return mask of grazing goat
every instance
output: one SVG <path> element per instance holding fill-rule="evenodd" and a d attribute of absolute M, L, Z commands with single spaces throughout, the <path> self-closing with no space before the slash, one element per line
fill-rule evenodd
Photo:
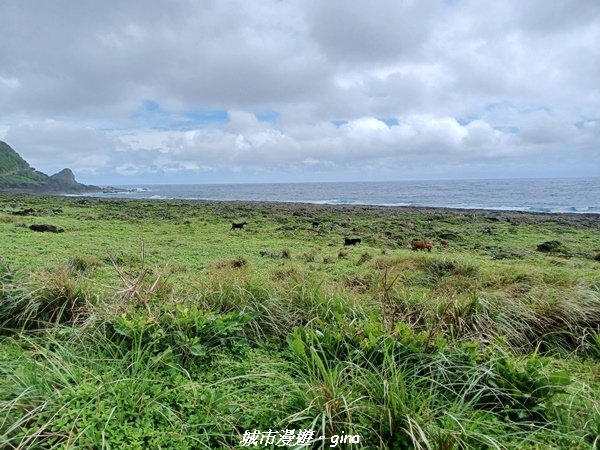
<path fill-rule="evenodd" d="M 361 242 L 361 238 L 344 238 L 344 246 L 348 246 L 353 245 L 353 246 Z"/>
<path fill-rule="evenodd" d="M 312 224 L 312 228 L 318 228 L 320 226 L 320 222 L 316 221 L 313 221 Z"/>
<path fill-rule="evenodd" d="M 431 240 L 413 240 L 411 244 L 414 251 L 428 249 L 426 250 L 431 251 L 433 244 Z"/>
<path fill-rule="evenodd" d="M 245 221 L 241 223 L 236 223 L 234 222 L 232 223 L 231 230 L 236 229 L 243 229 L 244 226 L 247 225 L 247 222 Z"/>

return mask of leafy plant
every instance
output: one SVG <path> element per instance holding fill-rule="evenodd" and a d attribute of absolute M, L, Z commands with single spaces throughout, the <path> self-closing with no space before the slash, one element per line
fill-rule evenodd
<path fill-rule="evenodd" d="M 151 350 L 152 354 L 160 354 L 169 350 L 180 357 L 181 364 L 185 366 L 193 358 L 205 359 L 210 357 L 211 352 L 217 349 L 232 351 L 239 351 L 246 343 L 244 330 L 246 325 L 257 317 L 256 313 L 234 312 L 223 314 L 215 314 L 191 307 L 176 306 L 172 308 L 165 308 L 158 317 L 146 316 L 139 314 L 131 316 L 124 313 L 111 324 L 115 332 L 126 339 L 126 345 L 142 346 Z"/>

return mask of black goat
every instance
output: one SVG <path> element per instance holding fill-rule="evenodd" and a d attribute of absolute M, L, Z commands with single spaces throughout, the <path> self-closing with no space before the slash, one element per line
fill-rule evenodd
<path fill-rule="evenodd" d="M 361 242 L 361 238 L 344 238 L 344 246 L 355 245 Z"/>
<path fill-rule="evenodd" d="M 320 222 L 316 221 L 313 221 L 312 224 L 312 228 L 318 228 L 320 226 Z"/>
<path fill-rule="evenodd" d="M 244 226 L 247 225 L 247 222 L 237 223 L 233 222 L 235 223 L 232 223 L 231 230 L 236 229 L 243 229 Z"/>

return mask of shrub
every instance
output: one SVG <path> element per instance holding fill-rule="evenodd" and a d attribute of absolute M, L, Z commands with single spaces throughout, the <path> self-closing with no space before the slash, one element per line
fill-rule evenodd
<path fill-rule="evenodd" d="M 438 279 L 446 276 L 457 275 L 468 277 L 473 277 L 477 275 L 478 271 L 477 266 L 462 262 L 459 262 L 455 260 L 443 259 L 437 260 L 426 260 L 424 263 L 424 268 L 433 278 Z"/>
<path fill-rule="evenodd" d="M 212 351 L 217 348 L 225 348 L 230 351 L 239 350 L 246 342 L 244 330 L 246 325 L 257 317 L 256 313 L 243 312 L 239 311 L 221 314 L 213 314 L 195 307 L 175 306 L 177 307 L 164 307 L 156 318 L 141 314 L 130 315 L 124 314 L 109 323 L 116 334 L 112 338 L 120 342 L 124 336 L 126 346 L 141 346 L 157 355 L 169 350 L 181 358 L 181 364 L 185 366 L 192 357 L 203 358 L 209 357 Z"/>
<path fill-rule="evenodd" d="M 565 386 L 571 383 L 569 376 L 563 372 L 556 372 L 548 375 L 544 369 L 549 361 L 535 356 L 529 356 L 523 361 L 518 361 L 505 354 L 492 360 L 491 366 L 492 370 L 485 379 L 489 389 L 484 390 L 478 401 L 478 406 L 487 410 L 496 411 L 507 416 L 513 421 L 544 421 L 549 420 L 546 416 L 555 395 L 565 392 Z"/>
<path fill-rule="evenodd" d="M 551 241 L 547 241 L 542 243 L 537 246 L 537 251 L 549 253 L 557 253 L 568 254 L 568 249 L 560 241 L 555 240 Z"/>

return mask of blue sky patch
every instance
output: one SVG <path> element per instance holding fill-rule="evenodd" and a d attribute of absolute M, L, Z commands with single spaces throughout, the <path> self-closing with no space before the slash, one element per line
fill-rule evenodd
<path fill-rule="evenodd" d="M 227 110 L 221 109 L 212 109 L 201 108 L 187 111 L 182 114 L 182 117 L 187 120 L 189 125 L 203 125 L 207 124 L 214 125 L 225 124 L 229 122 Z"/>
<path fill-rule="evenodd" d="M 184 129 L 194 127 L 200 127 L 204 125 L 221 125 L 229 122 L 227 110 L 221 109 L 198 108 L 180 112 L 173 112 L 163 109 L 157 101 L 148 99 L 143 101 L 139 110 L 131 115 L 132 120 L 139 126 L 153 128 Z"/>
<path fill-rule="evenodd" d="M 397 126 L 399 123 L 399 121 L 395 118 L 379 118 L 377 119 L 383 122 L 389 127 L 393 126 Z"/>
<path fill-rule="evenodd" d="M 339 128 L 339 127 L 348 123 L 348 121 L 346 120 L 331 120 L 331 123 L 335 125 L 335 126 Z"/>
<path fill-rule="evenodd" d="M 256 112 L 255 115 L 261 122 L 266 122 L 270 123 L 275 124 L 279 123 L 280 119 L 280 114 L 274 111 L 266 111 L 264 112 Z"/>

